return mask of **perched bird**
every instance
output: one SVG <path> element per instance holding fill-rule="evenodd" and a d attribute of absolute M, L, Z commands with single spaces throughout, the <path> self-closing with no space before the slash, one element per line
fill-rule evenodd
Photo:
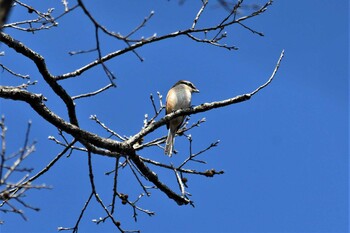
<path fill-rule="evenodd" d="M 191 106 L 191 99 L 192 93 L 200 92 L 191 82 L 184 80 L 180 80 L 169 90 L 166 99 L 166 115 L 180 109 L 184 109 Z M 183 123 L 185 116 L 180 116 L 173 119 L 167 123 L 168 135 L 166 140 L 165 149 L 165 155 L 172 156 L 175 135 L 177 131 Z"/>

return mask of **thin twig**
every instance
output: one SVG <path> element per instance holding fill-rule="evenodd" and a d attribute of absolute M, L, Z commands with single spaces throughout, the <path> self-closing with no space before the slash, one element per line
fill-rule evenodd
<path fill-rule="evenodd" d="M 253 29 L 247 26 L 240 22 L 238 22 L 239 26 L 240 24 L 241 26 L 255 34 L 258 34 L 260 36 L 264 36 L 264 34 Z"/>
<path fill-rule="evenodd" d="M 119 161 L 120 157 L 117 157 L 115 163 L 114 177 L 113 182 L 113 191 L 111 207 L 111 214 L 114 214 L 115 206 L 115 202 L 117 194 L 118 175 L 119 173 Z"/>
<path fill-rule="evenodd" d="M 67 0 L 62 0 L 62 4 L 64 5 L 65 12 L 68 12 L 69 11 L 68 4 Z"/>
<path fill-rule="evenodd" d="M 92 49 L 86 50 L 72 51 L 68 52 L 68 54 L 72 56 L 82 54 L 93 52 L 97 51 L 97 48 Z"/>
<path fill-rule="evenodd" d="M 262 85 L 260 86 L 255 90 L 248 95 L 252 96 L 255 95 L 257 93 L 262 89 L 269 85 L 271 83 L 275 76 L 280 66 L 282 60 L 284 56 L 284 50 L 282 50 L 282 51 L 275 67 L 275 68 L 267 82 L 266 82 Z"/>
<path fill-rule="evenodd" d="M 8 72 L 13 75 L 17 77 L 19 77 L 23 79 L 30 79 L 30 76 L 28 75 L 23 75 L 15 72 L 11 70 L 5 66 L 1 64 L 0 65 L 1 67 Z"/>
<path fill-rule="evenodd" d="M 129 166 L 131 170 L 139 184 L 142 188 L 148 197 L 149 195 L 150 197 L 150 194 L 147 189 L 145 185 L 142 182 L 138 176 L 136 172 L 136 171 L 147 179 L 148 178 L 143 175 L 145 174 L 143 174 L 135 167 L 134 166 L 127 158 L 127 163 Z"/>
<path fill-rule="evenodd" d="M 80 98 L 84 98 L 93 96 L 98 94 L 110 88 L 110 87 L 114 87 L 116 86 L 112 83 L 109 83 L 109 84 L 102 88 L 96 91 L 84 94 L 76 95 L 78 96 L 73 96 L 72 99 L 75 100 Z"/>
<path fill-rule="evenodd" d="M 208 3 L 208 0 L 204 0 L 203 3 L 202 7 L 201 7 L 196 16 L 193 22 L 191 29 L 194 29 L 200 17 Z"/>
<path fill-rule="evenodd" d="M 91 200 L 93 196 L 93 193 L 91 192 L 81 211 L 79 216 L 74 227 L 72 228 L 68 228 L 60 227 L 59 226 L 57 230 L 59 231 L 68 230 L 72 230 L 73 233 L 77 233 L 78 232 L 78 228 L 81 220 Z"/>
<path fill-rule="evenodd" d="M 96 115 L 92 115 L 91 114 L 90 119 L 95 121 L 98 124 L 104 129 L 108 132 L 115 136 L 121 140 L 123 141 L 127 140 L 127 138 L 120 135 L 106 126 L 105 124 L 98 119 Z"/>
<path fill-rule="evenodd" d="M 76 143 L 76 141 L 75 139 L 60 153 L 44 168 L 35 175 L 30 178 L 27 180 L 22 184 L 20 185 L 25 185 L 29 183 L 31 183 L 38 178 L 44 174 L 60 159 L 70 148 L 70 147 Z M 12 196 L 16 194 L 21 188 L 22 187 L 17 187 L 10 191 Z"/>
<path fill-rule="evenodd" d="M 179 185 L 180 190 L 183 197 L 185 196 L 185 188 L 181 178 L 178 173 L 178 171 L 174 168 L 173 167 L 174 174 L 175 172 L 176 179 Z"/>
<path fill-rule="evenodd" d="M 133 35 L 135 33 L 140 29 L 145 26 L 146 23 L 151 19 L 154 14 L 154 11 L 151 11 L 149 15 L 146 17 L 144 19 L 139 26 L 138 26 L 128 34 L 125 37 L 126 39 Z"/>
<path fill-rule="evenodd" d="M 215 141 L 217 142 L 212 143 L 206 148 L 194 154 L 192 154 L 192 149 L 191 144 L 192 146 L 192 141 L 190 141 L 190 156 L 179 166 L 176 168 L 179 169 L 181 168 L 190 161 L 194 161 L 198 162 L 203 163 L 203 161 L 194 160 L 194 158 L 203 153 L 214 147 L 216 147 L 220 141 Z"/>
<path fill-rule="evenodd" d="M 112 215 L 104 204 L 102 200 L 99 196 L 96 190 L 94 179 L 93 169 L 92 167 L 91 152 L 88 152 L 88 162 L 89 178 L 91 186 L 91 190 L 97 201 L 99 203 L 106 213 L 108 217 L 118 229 L 122 232 L 124 232 L 124 230 L 119 226 L 121 225 L 119 221 L 116 221 Z"/>

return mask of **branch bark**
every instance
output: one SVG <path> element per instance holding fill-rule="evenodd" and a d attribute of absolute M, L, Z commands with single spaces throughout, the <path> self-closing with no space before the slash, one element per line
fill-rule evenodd
<path fill-rule="evenodd" d="M 6 22 L 11 10 L 11 8 L 13 4 L 14 0 L 0 0 L 0 32 L 4 23 Z"/>
<path fill-rule="evenodd" d="M 208 177 L 224 173 L 213 169 L 204 171 L 199 171 L 187 168 L 189 163 L 196 162 L 206 163 L 196 157 L 216 145 L 215 143 L 197 153 L 192 151 L 192 141 L 190 141 L 189 157 L 181 164 L 176 166 L 171 163 L 167 164 L 141 157 L 138 153 L 143 149 L 149 146 L 157 146 L 161 148 L 165 138 L 152 139 L 149 143 L 143 142 L 143 138 L 164 125 L 171 120 L 179 116 L 196 114 L 246 101 L 271 83 L 277 72 L 284 55 L 283 50 L 270 77 L 266 82 L 251 92 L 226 99 L 205 103 L 189 108 L 176 111 L 165 116 L 158 120 L 160 114 L 164 108 L 161 95 L 158 94 L 160 102 L 158 110 L 151 95 L 151 99 L 155 114 L 152 118 L 145 117 L 143 128 L 134 135 L 129 137 L 123 136 L 103 124 L 95 116 L 91 117 L 104 129 L 117 139 L 103 137 L 83 129 L 79 125 L 74 101 L 77 99 L 91 97 L 115 86 L 113 73 L 107 67 L 105 63 L 118 56 L 132 52 L 142 61 L 142 57 L 137 53 L 136 49 L 161 41 L 182 36 L 189 38 L 193 41 L 231 50 L 237 48 L 223 43 L 228 34 L 224 31 L 231 25 L 238 25 L 252 32 L 261 36 L 261 33 L 243 24 L 244 21 L 265 12 L 268 6 L 272 4 L 272 0 L 266 0 L 265 4 L 248 15 L 236 18 L 238 9 L 243 1 L 238 1 L 227 15 L 214 24 L 203 26 L 198 23 L 206 14 L 208 1 L 204 0 L 193 20 L 189 27 L 159 36 L 155 34 L 145 38 L 141 37 L 136 39 L 130 38 L 137 36 L 140 29 L 144 27 L 154 15 L 153 10 L 135 29 L 124 35 L 110 31 L 96 19 L 83 3 L 83 0 L 78 0 L 77 5 L 69 9 L 68 2 L 62 1 L 66 12 L 57 17 L 51 15 L 53 8 L 49 9 L 47 13 L 42 13 L 23 3 L 16 1 L 21 6 L 29 11 L 33 11 L 38 15 L 38 19 L 12 23 L 2 26 L 20 30 L 33 32 L 37 30 L 48 29 L 57 25 L 57 19 L 77 8 L 82 9 L 82 16 L 87 18 L 94 25 L 96 48 L 76 53 L 98 52 L 95 59 L 70 72 L 57 75 L 53 75 L 50 71 L 43 56 L 6 33 L 0 32 L 0 41 L 21 55 L 32 61 L 44 80 L 67 107 L 68 119 L 58 115 L 45 104 L 46 98 L 41 94 L 31 92 L 27 90 L 32 83 L 24 84 L 20 86 L 0 86 L 0 98 L 8 99 L 25 102 L 46 121 L 60 130 L 60 136 L 64 139 L 64 144 L 55 139 L 56 143 L 64 147 L 63 151 L 42 170 L 26 182 L 33 180 L 45 173 L 68 151 L 80 150 L 88 153 L 88 159 L 90 180 L 92 187 L 92 192 L 73 230 L 77 230 L 81 218 L 93 195 L 107 213 L 107 217 L 97 220 L 96 224 L 109 218 L 113 221 L 120 231 L 125 232 L 119 227 L 120 223 L 115 221 L 113 215 L 116 195 L 123 199 L 124 203 L 128 203 L 133 207 L 135 220 L 136 218 L 136 210 L 144 210 L 134 205 L 138 200 L 131 202 L 122 194 L 118 194 L 116 190 L 117 181 L 115 179 L 111 212 L 98 196 L 94 183 L 91 157 L 92 153 L 116 158 L 115 178 L 120 167 L 129 166 L 141 187 L 143 192 L 149 194 L 148 189 L 156 187 L 179 205 L 193 204 L 185 190 L 187 178 L 183 177 L 183 174 L 201 175 Z M 103 68 L 111 83 L 106 86 L 95 91 L 73 96 L 69 94 L 59 81 L 78 76 L 99 65 Z M 160 180 L 157 174 L 152 170 L 152 166 L 161 169 L 167 169 L 175 173 L 180 190 L 175 191 L 168 187 L 166 183 Z M 110 36 L 118 41 L 125 42 L 126 46 L 110 52 L 103 54 L 101 50 L 102 46 L 101 34 Z M 192 128 L 186 125 L 177 134 L 183 134 Z M 144 184 L 143 178 L 155 185 L 150 187 Z M 20 75 L 0 64 L 4 68 L 14 75 L 21 77 Z M 73 137 L 71 144 L 65 137 L 66 133 Z M 31 23 L 43 24 L 39 27 L 33 28 Z M 79 141 L 84 147 L 72 146 Z M 29 24 L 28 28 L 21 28 L 16 26 Z M 1 7 L 0 9 L 0 28 L 1 24 Z M 7 1 L 0 0 L 0 4 Z M 50 26 L 43 26 L 48 22 Z M 125 159 L 124 163 L 118 161 Z M 143 211 L 148 214 L 153 212 Z M 140 197 L 145 194 L 141 192 Z M 25 184 L 24 180 L 20 182 Z"/>
<path fill-rule="evenodd" d="M 44 57 L 39 54 L 26 46 L 21 42 L 14 39 L 6 33 L 0 32 L 0 41 L 4 43 L 11 48 L 12 48 L 17 52 L 23 55 L 33 61 L 37 67 L 38 70 L 41 74 L 44 79 L 49 85 L 54 92 L 61 98 L 66 105 L 70 122 L 78 127 L 78 122 L 76 114 L 74 102 L 70 96 L 62 86 L 58 84 L 53 75 L 49 71 L 45 62 Z"/>
<path fill-rule="evenodd" d="M 177 194 L 159 180 L 157 175 L 153 171 L 148 168 L 138 155 L 136 155 L 133 145 L 139 141 L 143 137 L 149 134 L 158 128 L 164 125 L 173 118 L 183 115 L 189 115 L 207 111 L 217 108 L 223 107 L 248 100 L 254 95 L 271 83 L 277 72 L 284 55 L 284 51 L 282 51 L 274 70 L 268 81 L 250 93 L 241 95 L 231 98 L 225 100 L 202 104 L 192 108 L 182 109 L 167 115 L 158 121 L 150 124 L 132 137 L 125 141 L 121 142 L 101 137 L 97 135 L 81 129 L 75 125 L 65 121 L 48 109 L 43 102 L 45 99 L 42 95 L 31 93 L 25 90 L 16 87 L 0 86 L 0 97 L 14 100 L 18 100 L 26 102 L 41 116 L 46 120 L 60 129 L 72 135 L 76 139 L 86 145 L 88 141 L 87 147 L 91 144 L 94 146 L 110 150 L 121 154 L 128 155 L 145 177 L 155 185 L 169 197 L 175 201 L 179 205 L 191 203 L 190 200 Z"/>

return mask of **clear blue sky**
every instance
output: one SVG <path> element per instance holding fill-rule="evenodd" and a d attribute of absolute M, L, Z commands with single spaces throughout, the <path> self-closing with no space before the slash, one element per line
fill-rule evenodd
<path fill-rule="evenodd" d="M 214 168 L 225 171 L 224 175 L 209 178 L 190 176 L 188 183 L 196 207 L 186 206 L 179 207 L 160 192 L 153 191 L 151 198 L 141 200 L 140 205 L 157 213 L 153 218 L 140 213 L 137 223 L 132 222 L 132 209 L 120 205 L 116 215 L 126 229 L 140 229 L 144 232 L 303 232 L 348 232 L 349 157 L 349 86 L 348 1 L 275 1 L 265 14 L 245 22 L 249 26 L 264 33 L 265 37 L 256 36 L 238 26 L 228 31 L 228 42 L 239 47 L 239 51 L 230 51 L 194 42 L 184 37 L 156 43 L 137 50 L 145 60 L 142 64 L 131 52 L 106 63 L 117 76 L 117 87 L 89 100 L 77 100 L 78 117 L 83 128 L 107 136 L 88 116 L 95 114 L 111 128 L 123 135 L 132 135 L 141 129 L 144 113 L 153 114 L 148 94 L 159 91 L 165 96 L 168 89 L 179 79 L 191 80 L 201 92 L 194 97 L 193 105 L 227 98 L 252 91 L 267 80 L 273 70 L 281 51 L 285 48 L 285 57 L 273 83 L 246 102 L 192 116 L 191 122 L 205 117 L 207 122 L 191 132 L 194 142 L 194 150 L 201 150 L 214 141 L 220 140 L 219 146 L 203 155 L 208 165 L 192 164 L 195 168 L 204 170 Z M 58 226 L 68 227 L 73 226 L 89 194 L 89 185 L 86 154 L 76 153 L 69 158 L 62 158 L 54 168 L 37 182 L 52 185 L 53 190 L 30 191 L 25 201 L 41 209 L 39 213 L 24 209 L 30 221 L 25 222 L 17 215 L 0 213 L 0 219 L 6 220 L 0 232 L 55 232 Z M 154 9 L 156 15 L 138 35 L 147 37 L 155 33 L 162 35 L 190 25 L 198 7 L 198 1 L 187 1 L 182 6 L 176 1 L 133 1 L 115 4 L 111 0 L 87 5 L 95 17 L 111 30 L 126 34 L 137 25 Z M 43 55 L 53 75 L 69 72 L 93 60 L 93 55 L 69 56 L 68 51 L 94 48 L 93 27 L 79 10 L 59 21 L 59 27 L 33 34 L 7 30 L 12 36 Z M 22 145 L 25 126 L 30 118 L 33 122 L 32 139 L 38 141 L 37 150 L 26 163 L 38 172 L 62 149 L 46 138 L 50 135 L 57 137 L 57 130 L 39 117 L 25 104 L 1 99 L 1 113 L 6 115 L 8 130 L 8 152 L 14 151 Z M 30 74 L 32 80 L 38 80 L 39 84 L 29 89 L 48 97 L 47 105 L 65 118 L 65 108 L 49 90 L 31 62 L 20 57 L 2 44 L 0 50 L 6 53 L 0 62 L 23 74 Z M 72 95 L 93 91 L 109 83 L 99 67 L 74 80 L 61 82 Z M 99 195 L 108 203 L 112 193 L 112 177 L 104 176 L 105 172 L 113 169 L 113 160 L 96 155 L 93 159 Z M 110 222 L 97 226 L 90 220 L 104 215 L 100 207 L 94 203 L 89 208 L 80 226 L 80 232 L 115 232 Z M 133 197 L 140 192 L 135 179 L 126 170 L 119 187 Z M 41 10 L 54 7 L 57 16 L 64 9 L 59 0 L 39 4 L 35 1 L 27 1 Z M 188 152 L 188 141 L 179 137 L 175 142 L 179 153 L 173 157 L 178 163 Z M 224 13 L 220 8 L 210 7 L 200 23 L 209 23 Z M 104 37 L 103 48 L 104 53 L 120 48 L 125 45 Z M 165 160 L 162 150 L 144 150 L 141 156 Z M 1 85 L 18 85 L 20 81 L 2 72 Z M 176 187 L 173 174 L 162 172 L 160 178 Z M 148 139 L 167 134 L 164 127 L 149 135 Z M 14 10 L 10 21 L 23 18 L 24 12 Z M 251 4 L 257 1 L 244 1 Z"/>

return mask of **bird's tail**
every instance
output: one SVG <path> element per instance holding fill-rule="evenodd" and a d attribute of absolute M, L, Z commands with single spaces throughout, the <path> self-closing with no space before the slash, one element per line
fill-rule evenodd
<path fill-rule="evenodd" d="M 175 132 L 174 134 L 172 130 L 171 129 L 170 127 L 168 133 L 168 134 L 165 145 L 165 151 L 164 149 L 165 154 L 169 156 L 170 157 L 172 156 L 174 140 Z"/>

